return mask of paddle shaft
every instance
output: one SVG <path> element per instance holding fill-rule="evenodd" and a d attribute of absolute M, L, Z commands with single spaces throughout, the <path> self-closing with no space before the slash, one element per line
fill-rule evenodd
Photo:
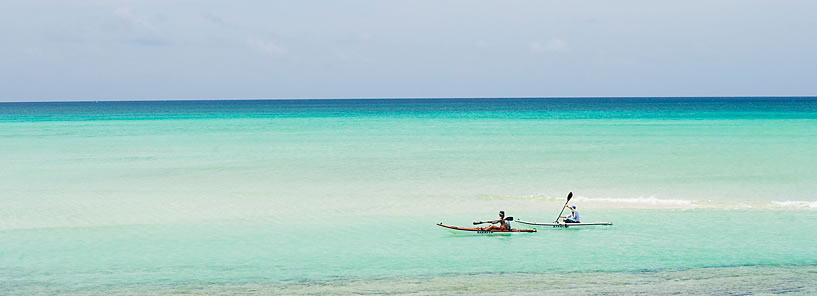
<path fill-rule="evenodd" d="M 493 221 L 476 221 L 478 222 L 473 222 L 473 225 L 476 225 L 486 223 L 490 223 Z M 513 221 L 513 217 L 505 217 L 504 220 L 507 221 Z"/>
<path fill-rule="evenodd" d="M 558 222 L 558 220 L 561 216 L 565 208 L 572 197 L 572 192 L 570 192 L 567 197 L 567 199 L 560 212 L 557 216 L 556 220 L 553 222 Z"/>

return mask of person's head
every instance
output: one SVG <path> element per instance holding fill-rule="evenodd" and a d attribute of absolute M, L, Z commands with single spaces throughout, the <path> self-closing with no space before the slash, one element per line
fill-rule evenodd
<path fill-rule="evenodd" d="M 574 204 L 571 208 L 575 210 L 576 208 L 576 207 Z"/>
<path fill-rule="evenodd" d="M 505 214 L 504 211 L 499 211 L 499 216 L 500 218 L 504 218 Z"/>

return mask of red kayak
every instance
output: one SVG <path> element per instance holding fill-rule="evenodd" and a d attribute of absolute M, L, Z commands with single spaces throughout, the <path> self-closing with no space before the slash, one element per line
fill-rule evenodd
<path fill-rule="evenodd" d="M 467 231 L 481 233 L 510 233 L 527 232 L 529 233 L 537 231 L 534 229 L 520 229 L 502 230 L 498 229 L 490 230 L 485 230 L 487 229 L 482 227 L 478 228 L 465 228 L 445 225 L 441 223 L 436 224 L 436 225 L 450 229 L 463 231 Z"/>

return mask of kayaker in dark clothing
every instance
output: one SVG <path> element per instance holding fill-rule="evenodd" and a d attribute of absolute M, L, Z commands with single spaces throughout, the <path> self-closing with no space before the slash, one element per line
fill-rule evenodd
<path fill-rule="evenodd" d="M 505 220 L 505 215 L 504 211 L 499 211 L 499 215 L 500 219 L 496 220 L 487 221 L 475 222 L 474 224 L 490 223 L 491 224 L 499 224 L 499 226 L 494 225 L 490 225 L 484 229 L 490 231 L 503 230 L 511 230 L 511 227 L 509 222 Z"/>

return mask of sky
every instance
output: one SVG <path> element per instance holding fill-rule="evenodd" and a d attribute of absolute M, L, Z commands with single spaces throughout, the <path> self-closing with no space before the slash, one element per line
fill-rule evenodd
<path fill-rule="evenodd" d="M 817 96 L 817 1 L 755 0 L 616 1 L 586 0 L 535 1 L 513 0 L 310 1 L 112 0 L 0 0 L 0 101 L 129 100 L 279 98 L 501 97 L 671 96 Z"/>

